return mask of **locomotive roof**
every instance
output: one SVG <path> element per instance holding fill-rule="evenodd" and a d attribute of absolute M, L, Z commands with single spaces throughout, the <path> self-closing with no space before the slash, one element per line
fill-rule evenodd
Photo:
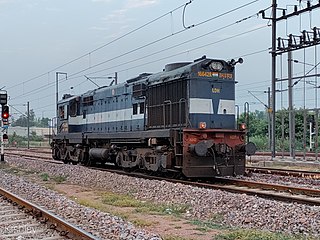
<path fill-rule="evenodd" d="M 200 58 L 193 61 L 195 62 L 184 62 L 167 64 L 162 72 L 154 73 L 143 73 L 133 78 L 129 79 L 122 83 L 115 85 L 108 86 L 108 85 L 100 87 L 96 89 L 90 90 L 80 95 L 82 97 L 91 96 L 98 92 L 108 89 L 112 91 L 112 89 L 117 89 L 122 87 L 126 87 L 129 84 L 142 82 L 146 82 L 146 81 L 150 83 L 160 81 L 166 81 L 184 77 L 188 77 L 192 70 L 194 66 L 201 65 L 201 64 L 213 61 L 218 61 L 227 64 L 226 61 L 219 59 L 210 59 L 205 56 Z M 69 101 L 78 96 L 72 96 L 72 97 L 65 99 L 60 100 L 59 103 L 63 103 Z"/>
<path fill-rule="evenodd" d="M 69 102 L 70 100 L 75 99 L 79 97 L 79 95 L 66 95 L 68 96 L 64 96 L 63 99 L 59 100 L 58 103 L 58 104 L 63 103 Z"/>
<path fill-rule="evenodd" d="M 149 82 L 165 81 L 177 79 L 185 77 L 189 77 L 190 74 L 205 63 L 216 61 L 222 62 L 223 64 L 227 64 L 224 60 L 214 59 L 209 59 L 205 57 L 207 56 L 204 56 L 200 58 L 193 61 L 195 62 L 183 63 L 175 63 L 166 65 L 166 71 L 161 72 L 154 74 L 153 75 L 149 77 Z M 173 68 L 172 70 L 170 69 Z"/>

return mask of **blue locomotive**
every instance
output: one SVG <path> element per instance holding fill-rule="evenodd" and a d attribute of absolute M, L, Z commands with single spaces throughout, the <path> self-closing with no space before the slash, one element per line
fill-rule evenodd
<path fill-rule="evenodd" d="M 87 92 L 78 96 L 65 95 L 56 108 L 58 112 L 57 131 L 52 140 L 52 155 L 54 159 L 75 164 L 79 163 L 87 165 L 93 163 L 110 164 L 127 169 L 139 169 L 150 172 L 160 172 L 171 175 L 182 174 L 188 177 L 209 177 L 245 174 L 245 154 L 254 154 L 255 148 L 252 144 L 245 144 L 246 131 L 244 125 L 237 126 L 235 118 L 235 66 L 238 62 L 242 63 L 242 59 L 227 61 L 203 57 L 192 62 L 185 62 L 166 65 L 163 71 L 155 74 L 143 73 L 137 77 L 116 85 L 102 87 Z"/>

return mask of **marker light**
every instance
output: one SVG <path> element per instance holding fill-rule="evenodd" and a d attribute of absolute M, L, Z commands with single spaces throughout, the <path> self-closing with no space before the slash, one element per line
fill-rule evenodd
<path fill-rule="evenodd" d="M 206 122 L 200 122 L 199 124 L 199 128 L 202 129 L 206 129 Z"/>
<path fill-rule="evenodd" d="M 241 123 L 240 125 L 239 123 L 239 130 L 243 131 L 246 130 L 246 124 L 245 123 Z"/>

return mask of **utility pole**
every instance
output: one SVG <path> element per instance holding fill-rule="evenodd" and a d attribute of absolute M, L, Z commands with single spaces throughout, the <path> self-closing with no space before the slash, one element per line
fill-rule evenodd
<path fill-rule="evenodd" d="M 277 43 L 276 34 L 276 26 L 277 22 L 282 20 L 286 20 L 292 17 L 295 17 L 303 13 L 312 11 L 312 10 L 320 7 L 320 2 L 312 6 L 310 1 L 307 1 L 307 7 L 303 9 L 299 10 L 297 5 L 294 6 L 294 12 L 287 14 L 286 9 L 282 9 L 282 16 L 277 18 L 277 0 L 272 0 L 272 5 L 271 7 L 272 11 L 271 18 L 265 16 L 265 10 L 261 10 L 262 18 L 265 19 L 271 20 L 272 24 L 272 47 L 271 52 L 272 58 L 271 69 L 272 67 L 271 78 L 272 104 L 271 110 L 272 115 L 271 122 L 271 150 L 272 158 L 274 158 L 276 149 L 275 147 L 276 143 L 275 131 L 276 95 L 275 97 L 276 89 L 276 59 L 277 55 L 284 54 L 282 53 L 297 50 L 320 44 L 320 32 L 318 28 L 314 27 L 312 34 L 306 30 L 302 31 L 302 36 L 297 37 L 289 33 L 289 39 L 284 39 L 278 38 L 278 50 L 276 47 L 276 41 Z M 301 40 L 299 43 L 297 39 Z"/>
<path fill-rule="evenodd" d="M 271 104 L 272 102 L 271 111 L 271 155 L 273 159 L 275 156 L 276 149 L 275 147 L 276 143 L 275 132 L 275 123 L 276 117 L 275 119 L 276 107 L 276 98 L 275 93 L 276 95 L 276 20 L 277 1 L 276 0 L 272 0 L 272 48 L 271 52 L 272 58 L 271 69 L 272 67 L 271 80 L 271 87 L 272 95 Z"/>
<path fill-rule="evenodd" d="M 4 150 L 3 135 L 2 129 L 3 127 L 3 122 L 1 119 L 1 133 L 0 137 L 1 143 L 1 157 L 0 161 L 3 162 L 4 162 Z"/>
<path fill-rule="evenodd" d="M 288 51 L 288 101 L 289 121 L 289 141 L 290 141 L 289 145 L 290 157 L 293 157 L 291 158 L 295 159 L 295 115 L 293 111 L 293 94 L 292 76 L 292 64 L 293 66 L 292 59 L 292 51 Z"/>
<path fill-rule="evenodd" d="M 58 109 L 59 93 L 59 89 L 58 85 L 59 79 L 59 74 L 61 74 L 65 75 L 65 79 L 67 79 L 67 73 L 61 72 L 56 72 L 56 116 L 58 119 Z"/>
<path fill-rule="evenodd" d="M 249 103 L 247 102 L 244 103 L 244 108 L 245 118 L 246 128 L 249 130 L 247 134 L 247 143 L 251 142 L 249 141 L 250 137 L 250 129 L 249 131 L 250 127 L 249 125 L 250 121 L 250 116 Z"/>
<path fill-rule="evenodd" d="M 115 78 L 114 76 L 115 81 L 115 85 L 119 84 L 118 83 L 118 75 L 116 71 L 115 74 Z"/>
<path fill-rule="evenodd" d="M 267 90 L 268 96 L 268 106 L 267 110 L 268 114 L 268 146 L 270 150 L 272 145 L 271 140 L 271 119 L 272 115 L 271 104 L 271 94 L 270 87 L 268 87 L 268 92 Z"/>
<path fill-rule="evenodd" d="M 30 149 L 30 119 L 29 104 L 29 100 L 27 103 L 27 148 Z"/>

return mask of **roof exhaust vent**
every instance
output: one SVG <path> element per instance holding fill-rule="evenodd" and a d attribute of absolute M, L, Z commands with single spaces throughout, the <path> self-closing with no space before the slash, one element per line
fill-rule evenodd
<path fill-rule="evenodd" d="M 177 63 L 173 63 L 165 65 L 165 70 L 166 72 L 174 70 L 182 67 L 187 65 L 191 63 L 192 62 L 181 62 Z"/>

